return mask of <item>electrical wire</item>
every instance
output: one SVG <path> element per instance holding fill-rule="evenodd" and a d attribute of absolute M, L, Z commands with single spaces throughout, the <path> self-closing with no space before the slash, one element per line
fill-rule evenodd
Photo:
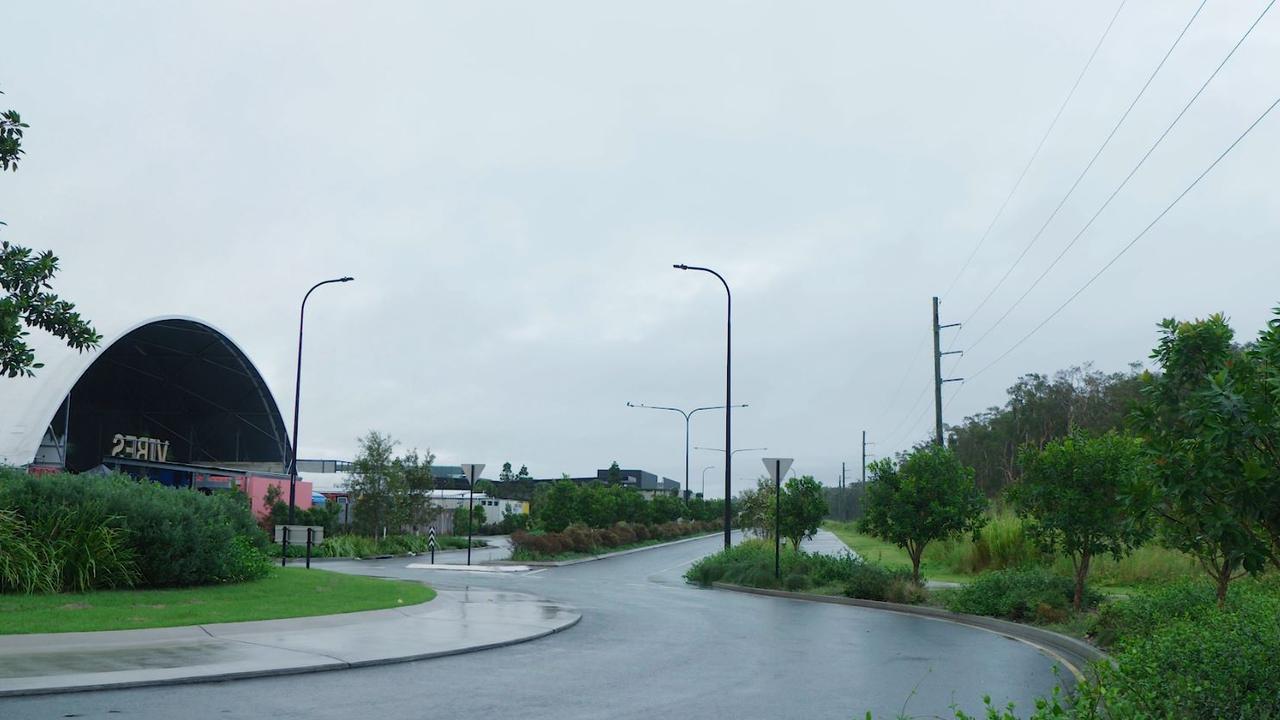
<path fill-rule="evenodd" d="M 1021 172 L 1012 188 L 998 209 L 995 215 L 947 288 L 940 297 L 946 297 L 954 288 L 1002 216 L 1009 203 L 1016 193 L 1074 95 L 1085 75 L 1091 66 L 1099 50 L 1108 36 L 1127 0 L 1121 0 L 1104 31 L 1089 56 L 1067 95 L 1060 105 L 1051 122 L 1040 139 L 1033 153 Z"/>
<path fill-rule="evenodd" d="M 1136 235 L 1115 255 L 1051 313 L 1009 348 L 970 377 L 976 378 L 1009 355 L 1048 323 L 1089 287 L 1137 243 L 1205 177 L 1280 104 L 1280 97 L 1277 97 L 1238 137 L 1146 226 Z"/>
<path fill-rule="evenodd" d="M 1095 221 L 1109 206 L 1114 199 L 1128 183 L 1184 116 L 1235 53 L 1275 4 L 1276 0 L 1271 0 L 1261 13 L 1231 49 L 1210 75 L 1188 101 L 1173 120 L 1158 137 L 1146 152 L 1090 218 L 1053 260 L 1001 316 L 969 346 L 970 351 L 987 338 L 1040 283 L 1053 269 L 1078 241 L 1092 226 Z M 1112 132 L 1112 136 L 1119 127 L 1118 123 Z M 1174 46 L 1170 48 L 1170 53 L 1177 44 L 1176 40 Z M 1189 22 L 1183 33 L 1191 26 Z M 1098 155 L 1096 153 L 1093 160 L 1096 160 Z M 1134 107 L 1131 103 L 1129 111 Z M 1108 142 L 1112 137 L 1108 135 Z M 1180 40 L 1183 35 L 1178 35 Z M 1167 53 L 1165 59 L 1169 58 Z M 1161 65 L 1165 64 L 1163 59 Z M 1129 115 L 1127 110 L 1125 116 Z M 1151 77 L 1153 80 L 1154 72 Z M 1058 207 L 1061 208 L 1061 202 Z"/>
<path fill-rule="evenodd" d="M 1051 212 L 1014 261 L 964 322 L 968 323 L 987 303 L 1002 286 L 1036 244 L 1103 153 L 1143 96 L 1203 9 L 1208 0 L 1202 0 L 1191 17 L 1184 26 L 1143 85 L 1084 167 Z M 969 345 L 971 349 L 978 344 L 982 338 Z M 998 324 L 1007 316 L 1007 312 L 992 327 Z M 990 333 L 989 329 L 982 337 Z"/>

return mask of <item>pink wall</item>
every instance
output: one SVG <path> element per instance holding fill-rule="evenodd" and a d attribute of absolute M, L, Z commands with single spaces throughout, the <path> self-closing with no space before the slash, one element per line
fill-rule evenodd
<path fill-rule="evenodd" d="M 261 517 L 267 510 L 264 499 L 269 487 L 274 486 L 279 487 L 281 494 L 281 500 L 288 502 L 290 484 L 288 478 L 279 478 L 255 476 L 248 476 L 242 480 L 241 488 L 250 498 L 252 514 L 256 517 Z M 295 507 L 301 510 L 309 509 L 312 505 L 312 484 L 308 481 L 300 480 L 296 483 L 295 494 Z"/>

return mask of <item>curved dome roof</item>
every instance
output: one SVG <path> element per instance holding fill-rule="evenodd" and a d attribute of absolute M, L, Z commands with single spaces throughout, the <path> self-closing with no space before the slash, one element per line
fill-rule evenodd
<path fill-rule="evenodd" d="M 244 352 L 224 333 L 202 321 L 178 315 L 148 319 L 116 333 L 105 333 L 100 348 L 80 354 L 53 337 L 35 330 L 30 334 L 38 362 L 46 363 L 32 378 L 0 378 L 0 464 L 26 465 L 38 458 L 45 435 L 61 438 L 65 422 L 69 430 L 67 468 L 78 471 L 97 466 L 110 452 L 115 434 L 162 439 L 168 443 L 167 461 L 207 465 L 236 464 L 273 465 L 283 470 L 290 448 L 285 427 L 273 394 Z M 64 413 L 70 392 L 70 418 Z"/>

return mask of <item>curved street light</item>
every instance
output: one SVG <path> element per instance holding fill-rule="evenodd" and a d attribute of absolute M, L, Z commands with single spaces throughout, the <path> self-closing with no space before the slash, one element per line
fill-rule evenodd
<path fill-rule="evenodd" d="M 761 447 L 759 448 L 742 448 L 733 450 L 728 454 L 731 456 L 740 452 L 763 451 L 767 451 L 769 448 Z M 724 452 L 724 449 L 696 446 L 693 449 L 716 452 Z M 728 496 L 728 492 L 726 492 L 726 499 Z"/>
<path fill-rule="evenodd" d="M 724 409 L 725 406 L 710 406 L 698 407 L 688 411 L 679 408 L 662 406 L 652 406 L 644 404 L 635 404 L 626 402 L 627 407 L 673 411 L 679 413 L 684 417 L 686 425 L 685 450 L 685 473 L 684 494 L 686 501 L 689 496 L 689 458 L 690 424 L 691 416 L 697 412 L 705 410 Z M 740 404 L 731 407 L 746 408 L 748 404 Z"/>
<path fill-rule="evenodd" d="M 345 283 L 354 280 L 349 275 L 339 278 L 322 281 L 311 287 L 304 296 L 301 306 L 300 314 L 298 340 L 298 350 L 295 385 L 295 398 L 293 424 L 292 449 L 290 460 L 290 482 L 288 524 L 293 525 L 295 518 L 296 485 L 298 478 L 297 465 L 300 398 L 300 385 L 303 342 L 303 334 L 306 304 L 310 294 L 323 285 L 334 283 Z"/>
<path fill-rule="evenodd" d="M 722 284 L 726 292 L 726 361 L 725 424 L 725 496 L 724 519 L 724 548 L 729 549 L 731 545 L 731 473 L 732 455 L 730 451 L 732 443 L 731 436 L 731 309 L 732 300 L 730 289 L 724 277 L 714 270 L 704 267 L 675 264 L 673 268 L 681 270 L 692 270 L 704 272 L 714 275 Z"/>
<path fill-rule="evenodd" d="M 705 501 L 705 475 L 707 470 L 714 469 L 715 466 L 708 466 L 703 468 L 702 473 L 702 478 L 700 494 Z"/>

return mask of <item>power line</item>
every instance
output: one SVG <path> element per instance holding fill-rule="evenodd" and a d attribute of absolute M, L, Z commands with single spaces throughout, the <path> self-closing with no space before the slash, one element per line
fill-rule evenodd
<path fill-rule="evenodd" d="M 1141 231 L 1087 281 L 1035 327 L 1004 352 L 971 376 L 974 379 L 1006 357 L 1042 328 L 1055 317 L 1068 305 L 1089 287 L 1143 237 L 1184 197 L 1205 177 L 1259 124 L 1280 104 L 1280 97 L 1277 97 L 1232 143 Z"/>
<path fill-rule="evenodd" d="M 1022 294 L 999 318 L 970 345 L 970 349 L 976 346 L 989 336 L 993 330 L 1003 322 L 1013 311 L 1039 284 L 1052 270 L 1065 255 L 1089 229 L 1096 220 L 1137 172 L 1183 117 L 1221 70 L 1231 58 L 1275 3 L 1276 0 L 1272 0 L 1255 20 L 1210 75 L 1188 101 L 1182 109 L 1130 171 L 1107 198 L 1081 229 L 1068 243 L 1056 257 Z M 1134 107 L 1131 103 L 1129 111 Z M 1189 21 L 1187 28 L 1191 27 Z M 1175 40 L 1174 47 L 1178 44 Z M 1097 154 L 1093 157 L 1096 161 Z M 1127 117 L 1128 111 L 1124 113 Z M 1114 135 L 1114 128 L 1111 135 Z M 1183 31 L 1184 35 L 1187 27 Z M 1172 52 L 1173 46 L 1169 50 Z M 1164 59 L 1160 63 L 1163 65 Z M 1168 53 L 1164 58 L 1167 59 Z M 1118 129 L 1119 123 L 1115 128 Z"/>
<path fill-rule="evenodd" d="M 951 282 L 941 296 L 945 298 L 954 288 L 1002 216 L 1009 203 L 1020 187 L 1029 170 L 1034 163 L 1094 60 L 1099 50 L 1108 36 L 1127 0 L 1121 0 L 1116 10 L 1062 103 L 1038 143 L 1033 153 L 1021 172 L 1012 188 L 998 209 L 995 215 Z"/>
<path fill-rule="evenodd" d="M 1202 10 L 1208 0 L 1202 1 L 1126 109 L 1052 211 L 1014 261 L 965 321 L 967 323 L 979 312 L 1010 276 L 1038 241 L 1105 150 L 1143 96 Z M 977 346 L 978 339 L 970 347 Z M 1004 316 L 994 324 L 998 325 Z M 983 336 L 990 333 L 990 328 Z"/>

